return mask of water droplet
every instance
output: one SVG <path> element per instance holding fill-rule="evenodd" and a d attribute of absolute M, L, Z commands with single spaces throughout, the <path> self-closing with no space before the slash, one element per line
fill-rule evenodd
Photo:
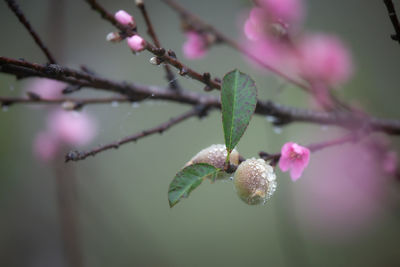
<path fill-rule="evenodd" d="M 131 108 L 139 108 L 140 104 L 137 102 L 132 102 L 131 106 L 133 107 Z"/>
<path fill-rule="evenodd" d="M 152 93 L 151 96 L 154 97 L 155 95 L 156 94 Z"/>
<path fill-rule="evenodd" d="M 273 131 L 277 134 L 281 134 L 282 132 L 282 128 L 277 126 L 275 126 L 274 128 L 273 126 Z"/>
<path fill-rule="evenodd" d="M 119 105 L 118 101 L 112 101 L 111 104 L 112 107 L 118 107 Z"/>
<path fill-rule="evenodd" d="M 268 115 L 267 114 L 266 119 L 267 121 L 272 123 L 276 121 L 276 118 L 274 116 Z"/>
<path fill-rule="evenodd" d="M 231 175 L 229 178 L 230 181 L 233 181 L 234 179 L 233 175 L 232 177 Z"/>

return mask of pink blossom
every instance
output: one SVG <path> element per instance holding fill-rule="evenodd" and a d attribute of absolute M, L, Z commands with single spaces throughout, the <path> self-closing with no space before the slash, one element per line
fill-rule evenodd
<path fill-rule="evenodd" d="M 269 70 L 263 64 L 273 67 L 273 68 L 285 73 L 289 76 L 293 76 L 298 73 L 297 68 L 297 57 L 295 51 L 289 46 L 285 43 L 273 38 L 265 37 L 254 42 L 250 41 L 246 43 L 247 53 L 252 55 L 257 58 L 257 62 L 251 58 L 247 58 L 259 68 L 263 70 Z"/>
<path fill-rule="evenodd" d="M 290 169 L 290 174 L 293 181 L 296 181 L 301 175 L 304 169 L 308 165 L 309 161 L 310 152 L 308 148 L 304 147 L 292 142 L 288 142 L 282 147 L 280 160 L 279 161 L 279 166 L 284 173 Z"/>
<path fill-rule="evenodd" d="M 299 59 L 299 66 L 301 74 L 304 78 L 313 82 L 322 83 L 328 86 L 335 86 L 348 80 L 353 72 L 353 67 L 350 53 L 346 46 L 337 38 L 333 36 L 323 35 L 313 35 L 305 38 L 299 45 L 300 58 Z"/>
<path fill-rule="evenodd" d="M 397 169 L 397 165 L 398 157 L 396 152 L 394 151 L 389 151 L 385 153 L 382 164 L 383 164 L 383 171 L 389 174 L 393 174 L 395 173 Z"/>
<path fill-rule="evenodd" d="M 41 160 L 47 162 L 53 159 L 59 148 L 59 143 L 56 139 L 51 133 L 45 131 L 37 134 L 34 141 L 33 146 L 34 153 L 36 157 L 37 157 Z"/>
<path fill-rule="evenodd" d="M 244 33 L 249 40 L 255 41 L 263 37 L 271 35 L 276 35 L 276 27 L 279 27 L 286 32 L 290 27 L 291 29 L 300 22 L 303 16 L 303 8 L 302 1 L 298 0 L 260 0 L 258 6 L 251 9 L 249 16 L 244 25 Z"/>
<path fill-rule="evenodd" d="M 258 2 L 263 9 L 276 21 L 280 21 L 284 23 L 296 23 L 300 21 L 303 17 L 304 13 L 303 2 L 300 0 L 259 0 Z"/>
<path fill-rule="evenodd" d="M 258 63 L 256 66 L 262 69 L 270 69 L 264 65 L 267 65 L 290 76 L 298 75 L 298 57 L 297 52 L 292 44 L 288 40 L 287 35 L 294 33 L 280 22 L 274 21 L 265 9 L 261 7 L 255 7 L 251 9 L 249 16 L 245 22 L 243 30 L 246 40 L 245 44 L 242 46 L 246 48 L 248 54 L 252 55 L 250 59 L 253 57 L 258 59 L 250 61 Z"/>
<path fill-rule="evenodd" d="M 187 39 L 185 43 L 183 45 L 183 52 L 185 57 L 189 59 L 197 59 L 201 58 L 205 56 L 207 51 L 207 43 L 203 36 L 200 34 L 194 31 L 190 31 L 185 33 Z"/>
<path fill-rule="evenodd" d="M 144 39 L 140 36 L 138 35 L 134 35 L 132 36 L 127 38 L 127 40 L 128 46 L 133 50 L 131 51 L 138 52 L 142 51 L 145 49 L 146 43 Z"/>
<path fill-rule="evenodd" d="M 258 7 L 255 7 L 250 10 L 249 18 L 245 21 L 244 27 L 244 31 L 245 35 L 248 39 L 252 41 L 256 41 L 263 37 L 266 32 L 267 23 L 265 21 L 265 15 L 264 10 Z"/>
<path fill-rule="evenodd" d="M 117 21 L 121 24 L 133 27 L 135 26 L 135 22 L 133 18 L 130 14 L 123 10 L 118 10 L 120 11 L 116 12 L 114 16 Z"/>
<path fill-rule="evenodd" d="M 43 78 L 35 78 L 31 80 L 30 80 L 28 84 L 25 86 L 25 91 L 32 92 L 36 94 L 45 99 L 55 99 L 61 97 L 62 93 L 62 90 L 66 88 L 67 86 L 65 83 L 55 80 Z"/>
<path fill-rule="evenodd" d="M 51 114 L 48 119 L 48 128 L 51 134 L 56 137 L 59 141 L 67 144 L 80 146 L 88 143 L 95 137 L 96 133 L 97 126 L 95 122 L 91 117 L 84 113 L 80 113 L 61 110 L 57 110 Z"/>

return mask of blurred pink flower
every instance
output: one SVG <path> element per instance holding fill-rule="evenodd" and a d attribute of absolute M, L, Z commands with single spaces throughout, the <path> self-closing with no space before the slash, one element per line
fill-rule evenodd
<path fill-rule="evenodd" d="M 304 13 L 303 1 L 299 0 L 259 0 L 258 2 L 263 9 L 276 21 L 279 21 L 286 24 L 296 23 L 300 22 L 303 17 Z"/>
<path fill-rule="evenodd" d="M 46 132 L 41 132 L 36 135 L 33 145 L 34 155 L 41 160 L 45 162 L 47 162 L 53 159 L 59 148 L 59 143 L 54 136 L 50 133 L 45 131 Z"/>
<path fill-rule="evenodd" d="M 259 1 L 258 0 L 259 6 L 251 8 L 249 16 L 244 25 L 244 33 L 249 40 L 256 41 L 262 38 L 274 36 L 279 36 L 280 31 L 286 31 L 290 30 L 300 22 L 303 16 L 303 6 L 302 1 L 298 0 L 263 0 Z M 278 28 L 280 28 L 279 32 Z"/>
<path fill-rule="evenodd" d="M 282 147 L 281 152 L 281 156 L 279 162 L 279 166 L 281 170 L 285 172 L 290 169 L 290 174 L 293 181 L 296 181 L 301 175 L 304 169 L 308 165 L 309 161 L 310 152 L 308 148 L 304 147 L 292 142 L 288 142 Z"/>
<path fill-rule="evenodd" d="M 200 34 L 194 31 L 189 31 L 185 33 L 187 39 L 186 41 L 183 45 L 183 52 L 184 56 L 188 59 L 197 59 L 201 58 L 205 56 L 207 51 L 207 43 L 203 36 Z"/>
<path fill-rule="evenodd" d="M 353 72 L 353 66 L 350 53 L 346 46 L 336 37 L 327 35 L 312 35 L 304 38 L 299 45 L 299 67 L 301 75 L 306 79 L 313 83 L 321 83 L 327 86 L 335 86 L 348 80 Z"/>
<path fill-rule="evenodd" d="M 62 96 L 62 90 L 66 88 L 68 86 L 64 83 L 59 81 L 43 78 L 35 78 L 30 80 L 28 84 L 25 87 L 25 91 L 28 92 L 32 92 L 36 94 L 45 99 L 54 99 L 58 98 Z"/>
<path fill-rule="evenodd" d="M 93 118 L 84 113 L 80 113 L 61 110 L 57 110 L 52 113 L 49 117 L 47 122 L 50 133 L 58 140 L 63 143 L 77 146 L 84 145 L 90 142 L 96 135 L 97 125 Z"/>
<path fill-rule="evenodd" d="M 296 209 L 298 216 L 307 228 L 321 237 L 338 238 L 350 238 L 355 235 L 359 234 L 374 222 L 374 218 L 378 218 L 387 205 L 387 192 L 390 180 L 383 175 L 380 160 L 381 154 L 375 149 L 366 144 L 351 144 L 333 147 L 318 152 L 313 159 L 313 167 L 308 170 L 307 175 L 308 179 L 304 180 L 296 189 Z"/>
<path fill-rule="evenodd" d="M 127 38 L 127 42 L 129 47 L 130 47 L 132 51 L 136 52 L 140 52 L 144 50 L 146 45 L 146 43 L 144 39 L 140 36 L 138 35 L 134 35 L 132 36 Z"/>
<path fill-rule="evenodd" d="M 251 9 L 248 17 L 244 23 L 243 31 L 246 38 L 246 40 L 243 46 L 247 52 L 258 60 L 250 60 L 262 69 L 270 69 L 264 66 L 267 65 L 290 76 L 298 75 L 298 63 L 297 65 L 298 57 L 293 45 L 289 40 L 288 36 L 293 34 L 293 28 L 272 16 L 270 11 L 266 7 L 274 1 L 268 4 L 266 0 L 264 7 L 263 5 L 255 7 Z"/>
<path fill-rule="evenodd" d="M 117 21 L 122 24 L 125 25 L 133 27 L 135 26 L 135 23 L 133 18 L 130 14 L 123 10 L 118 10 L 120 11 L 116 12 L 114 16 Z"/>
<path fill-rule="evenodd" d="M 250 10 L 249 18 L 245 21 L 244 27 L 244 31 L 245 35 L 248 39 L 252 41 L 256 41 L 264 36 L 266 32 L 266 27 L 268 27 L 267 23 L 265 23 L 265 14 L 264 12 L 261 8 L 255 7 Z"/>
<path fill-rule="evenodd" d="M 251 54 L 264 64 L 268 65 L 278 70 L 283 72 L 289 76 L 293 77 L 298 73 L 297 68 L 297 56 L 294 50 L 289 46 L 285 43 L 279 40 L 271 38 L 262 38 L 254 42 L 250 41 L 249 40 L 246 44 L 247 53 Z M 248 58 L 251 63 L 253 63 L 262 70 L 266 70 L 265 66 L 262 65 L 256 61 Z"/>
<path fill-rule="evenodd" d="M 389 151 L 384 154 L 382 162 L 383 166 L 383 170 L 387 173 L 392 175 L 396 172 L 397 168 L 398 155 L 397 154 L 395 151 Z"/>

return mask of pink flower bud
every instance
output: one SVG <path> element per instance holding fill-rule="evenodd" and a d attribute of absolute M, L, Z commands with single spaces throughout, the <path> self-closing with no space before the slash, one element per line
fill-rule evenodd
<path fill-rule="evenodd" d="M 186 58 L 191 59 L 197 59 L 201 58 L 205 56 L 207 51 L 207 43 L 204 37 L 200 34 L 194 31 L 190 31 L 185 33 L 187 39 L 185 43 L 183 45 L 183 53 Z"/>
<path fill-rule="evenodd" d="M 146 43 L 144 39 L 140 36 L 138 35 L 134 35 L 132 36 L 127 38 L 127 42 L 129 47 L 130 47 L 132 51 L 136 52 L 140 52 L 144 50 L 146 45 Z"/>
<path fill-rule="evenodd" d="M 42 98 L 47 99 L 54 99 L 58 98 L 62 96 L 62 90 L 66 88 L 68 86 L 64 83 L 59 81 L 49 79 L 41 78 L 35 78 L 31 80 L 30 80 L 28 84 L 25 86 L 25 91 L 32 92 L 38 95 Z"/>
<path fill-rule="evenodd" d="M 67 144 L 80 146 L 88 143 L 95 137 L 96 133 L 97 126 L 93 118 L 84 113 L 72 112 L 62 110 L 58 110 L 49 115 L 48 121 L 48 127 L 51 133 L 55 136 L 62 142 Z"/>
<path fill-rule="evenodd" d="M 54 158 L 59 148 L 59 143 L 56 139 L 51 133 L 47 132 L 39 132 L 35 138 L 33 145 L 33 151 L 35 156 L 41 160 L 45 162 L 47 162 Z"/>
<path fill-rule="evenodd" d="M 299 47 L 300 53 L 300 59 L 299 66 L 301 74 L 308 80 L 312 82 L 322 83 L 328 86 L 335 86 L 348 80 L 352 73 L 353 67 L 350 53 L 346 46 L 336 37 L 323 35 L 316 35 L 314 36 L 310 36 L 306 38 L 301 42 Z"/>
<path fill-rule="evenodd" d="M 281 156 L 279 162 L 279 166 L 281 170 L 285 172 L 290 169 L 290 175 L 293 181 L 296 181 L 301 175 L 304 169 L 308 165 L 309 161 L 310 152 L 308 148 L 304 147 L 292 142 L 288 142 L 282 147 L 281 152 Z"/>
<path fill-rule="evenodd" d="M 118 10 L 120 11 L 116 12 L 114 16 L 117 21 L 121 24 L 126 25 L 131 27 L 135 27 L 135 23 L 134 19 L 130 14 L 123 10 Z"/>

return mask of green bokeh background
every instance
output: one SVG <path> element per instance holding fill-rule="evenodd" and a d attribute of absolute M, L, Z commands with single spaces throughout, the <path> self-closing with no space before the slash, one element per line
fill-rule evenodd
<path fill-rule="evenodd" d="M 296 183 L 292 183 L 288 175 L 278 171 L 279 186 L 276 195 L 264 206 L 249 207 L 236 197 L 233 184 L 229 182 L 211 184 L 206 182 L 187 199 L 172 209 L 168 207 L 167 188 L 175 173 L 199 150 L 214 143 L 223 143 L 223 137 L 220 113 L 215 111 L 202 121 L 194 118 L 165 132 L 79 162 L 64 164 L 61 154 L 58 160 L 63 173 L 72 173 L 76 180 L 80 239 L 85 266 L 400 266 L 400 257 L 398 245 L 400 237 L 399 188 L 398 183 L 390 183 L 388 204 L 365 230 L 351 237 L 336 239 L 314 232 L 298 223 L 299 218 L 294 215 L 294 203 L 301 201 L 298 184 L 307 178 L 307 173 Z M 0 112 L 0 266 L 67 266 L 63 249 L 58 212 L 54 167 L 41 162 L 32 155 L 32 142 L 37 132 L 44 128 L 46 111 L 25 106 L 13 106 L 6 112 Z M 376 116 L 398 117 L 400 46 L 389 39 L 393 29 L 382 1 L 350 0 L 346 1 L 311 0 L 307 2 L 306 30 L 339 35 L 351 48 L 356 68 L 354 78 L 338 93 L 350 102 L 357 104 Z M 145 52 L 133 57 L 125 43 L 111 44 L 105 41 L 106 34 L 115 29 L 103 20 L 82 1 L 20 0 L 20 6 L 61 64 L 73 67 L 85 64 L 100 74 L 116 80 L 125 80 L 146 84 L 165 85 L 163 68 L 149 64 L 150 53 Z M 181 46 L 184 40 L 178 16 L 160 1 L 147 0 L 146 4 L 162 44 L 176 51 L 178 57 L 198 71 L 208 71 L 219 78 L 234 68 L 250 74 L 258 85 L 260 98 L 300 107 L 308 106 L 310 102 L 306 95 L 272 75 L 255 70 L 243 57 L 233 50 L 224 46 L 213 47 L 205 59 L 189 62 L 182 57 Z M 89 106 L 84 108 L 99 121 L 99 135 L 88 147 L 106 143 L 158 124 L 191 108 L 184 105 L 148 101 L 135 108 L 127 104 Z M 322 134 L 320 126 L 292 124 L 284 128 L 281 134 L 276 134 L 270 123 L 262 116 L 255 116 L 237 148 L 244 157 L 256 156 L 259 150 L 278 151 L 284 142 L 294 140 L 305 144 L 339 134 L 334 129 Z M 43 63 L 45 59 L 28 34 L 4 3 L 0 1 L 0 55 Z M 236 0 L 214 1 L 181 1 L 181 3 L 228 35 L 240 39 L 239 23 L 249 2 Z M 123 8 L 135 16 L 140 32 L 146 34 L 143 21 L 132 0 L 101 0 L 111 13 Z M 21 95 L 23 83 L 16 81 L 12 76 L 0 74 L 1 96 Z M 201 91 L 203 86 L 195 81 L 179 76 L 179 82 L 187 89 Z M 109 94 L 85 89 L 80 96 L 105 96 Z M 392 141 L 398 147 L 396 136 Z M 59 11 L 50 12 L 55 6 Z"/>

